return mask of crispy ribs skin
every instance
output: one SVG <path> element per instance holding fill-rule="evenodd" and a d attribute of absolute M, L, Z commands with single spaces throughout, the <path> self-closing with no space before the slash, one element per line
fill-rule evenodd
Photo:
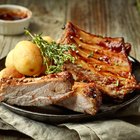
<path fill-rule="evenodd" d="M 101 92 L 97 89 L 94 83 L 87 83 L 79 82 L 75 82 L 73 88 L 72 87 L 73 91 L 73 92 L 69 98 L 65 98 L 67 99 L 60 101 L 62 102 L 57 102 L 57 105 L 62 106 L 71 110 L 84 113 L 94 115 L 97 113 L 100 107 L 102 100 Z"/>
<path fill-rule="evenodd" d="M 105 95 L 115 98 L 119 99 L 123 99 L 124 98 L 126 94 L 131 92 L 136 88 L 137 84 L 137 83 L 134 76 L 133 77 L 131 63 L 128 58 L 128 55 L 132 46 L 128 43 L 125 43 L 123 38 L 114 38 L 97 36 L 86 32 L 82 30 L 77 26 L 73 25 L 70 21 L 66 26 L 64 33 L 61 38 L 59 42 L 63 44 L 74 44 L 76 47 L 76 51 L 70 52 L 76 59 L 74 64 L 70 63 L 65 64 L 65 70 L 69 71 L 73 76 L 76 81 L 94 82 L 97 88 Z"/>
<path fill-rule="evenodd" d="M 23 106 L 44 106 L 52 104 L 56 104 L 57 102 L 69 97 L 73 93 L 72 88 L 74 82 L 71 74 L 67 72 L 60 72 L 62 73 L 47 75 L 49 76 L 44 76 L 37 78 L 17 78 L 1 79 L 0 82 L 0 101 L 4 101 L 10 104 L 13 104 Z"/>

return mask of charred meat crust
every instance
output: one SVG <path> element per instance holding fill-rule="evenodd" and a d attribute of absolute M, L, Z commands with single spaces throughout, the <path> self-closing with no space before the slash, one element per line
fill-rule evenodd
<path fill-rule="evenodd" d="M 37 85 L 37 82 L 41 82 L 50 81 L 54 80 L 54 81 L 59 79 L 60 80 L 66 81 L 65 80 L 71 81 L 69 82 L 73 84 L 74 82 L 72 75 L 68 72 L 66 71 L 63 72 L 54 74 L 50 74 L 45 76 L 33 78 L 29 77 L 30 78 L 25 77 L 21 78 L 14 78 L 10 77 L 8 78 L 4 78 L 0 79 L 0 88 L 7 86 L 12 86 L 13 84 L 13 86 L 25 84 L 36 83 Z"/>

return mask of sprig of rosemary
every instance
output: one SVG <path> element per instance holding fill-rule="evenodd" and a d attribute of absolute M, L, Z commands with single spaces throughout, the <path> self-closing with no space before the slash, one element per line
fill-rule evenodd
<path fill-rule="evenodd" d="M 48 43 L 48 42 L 41 37 L 41 34 L 36 34 L 32 35 L 29 31 L 25 29 L 25 33 L 31 37 L 32 38 L 32 42 L 36 44 L 40 49 L 41 53 L 43 57 L 44 64 L 46 65 L 46 73 L 49 74 L 54 73 L 61 72 L 63 68 L 63 64 L 67 61 L 69 61 L 73 63 L 74 63 L 75 59 L 69 52 L 68 54 L 69 50 L 75 51 L 74 50 L 77 48 L 73 45 L 65 45 L 59 44 L 55 42 Z"/>

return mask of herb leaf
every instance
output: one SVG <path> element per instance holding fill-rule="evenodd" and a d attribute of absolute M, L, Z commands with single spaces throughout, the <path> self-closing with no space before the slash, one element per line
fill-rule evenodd
<path fill-rule="evenodd" d="M 116 86 L 117 87 L 118 87 L 120 83 L 118 79 L 115 84 Z"/>
<path fill-rule="evenodd" d="M 87 58 L 89 58 L 93 57 L 94 54 L 92 50 L 88 55 Z"/>
<path fill-rule="evenodd" d="M 43 61 L 46 66 L 46 73 L 49 74 L 54 73 L 61 72 L 63 68 L 63 64 L 67 61 L 69 61 L 73 63 L 74 63 L 75 59 L 69 52 L 70 50 L 75 51 L 76 47 L 73 45 L 67 45 L 59 44 L 55 42 L 48 43 L 48 42 L 41 37 L 41 34 L 37 34 L 33 35 L 27 30 L 25 30 L 25 33 L 28 35 L 32 38 L 32 42 L 36 44 L 40 49 L 41 53 L 43 57 Z"/>

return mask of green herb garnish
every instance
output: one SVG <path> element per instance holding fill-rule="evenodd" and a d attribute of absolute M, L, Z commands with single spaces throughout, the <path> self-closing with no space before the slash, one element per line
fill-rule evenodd
<path fill-rule="evenodd" d="M 120 82 L 118 81 L 120 80 L 117 80 L 115 85 L 117 86 L 115 87 L 118 87 Z"/>
<path fill-rule="evenodd" d="M 82 64 L 79 64 L 76 66 L 81 67 L 82 67 Z"/>
<path fill-rule="evenodd" d="M 93 55 L 93 51 L 92 51 L 88 54 L 87 58 L 89 58 L 93 57 L 94 53 Z"/>
<path fill-rule="evenodd" d="M 27 30 L 25 30 L 25 33 L 29 35 L 32 39 L 33 43 L 35 43 L 40 49 L 41 53 L 43 57 L 44 63 L 46 66 L 46 73 L 49 74 L 54 73 L 61 72 L 63 68 L 63 64 L 67 61 L 71 61 L 70 62 L 74 63 L 75 59 L 69 52 L 68 54 L 69 50 L 75 51 L 74 50 L 77 48 L 73 45 L 65 45 L 59 44 L 55 42 L 48 43 L 48 42 L 41 37 L 41 34 L 37 34 L 33 35 Z"/>

